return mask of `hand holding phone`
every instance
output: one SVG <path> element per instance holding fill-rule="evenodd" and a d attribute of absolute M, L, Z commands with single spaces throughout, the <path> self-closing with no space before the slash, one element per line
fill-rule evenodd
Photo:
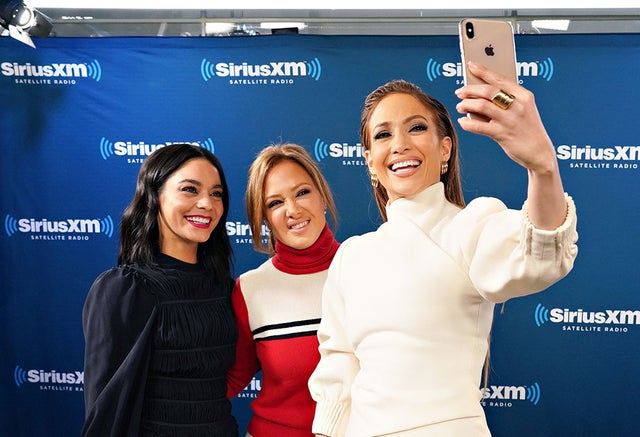
<path fill-rule="evenodd" d="M 517 73 L 515 45 L 512 25 L 506 21 L 475 19 L 462 19 L 459 24 L 459 38 L 464 80 L 465 85 L 472 84 L 480 84 L 485 83 L 469 72 L 467 62 L 472 61 L 485 66 L 517 83 L 518 79 Z M 468 114 L 468 117 L 486 119 L 478 114 Z"/>

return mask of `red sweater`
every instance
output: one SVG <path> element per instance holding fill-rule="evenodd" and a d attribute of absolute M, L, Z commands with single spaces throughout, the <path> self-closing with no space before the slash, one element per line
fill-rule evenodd
<path fill-rule="evenodd" d="M 257 371 L 262 370 L 262 386 L 260 392 L 251 405 L 254 414 L 248 426 L 248 431 L 254 437 L 309 437 L 315 409 L 315 403 L 310 396 L 307 383 L 319 360 L 317 330 L 321 315 L 321 295 L 328 268 L 339 245 L 326 225 L 318 240 L 309 248 L 302 250 L 293 249 L 276 240 L 276 255 L 257 268 L 243 274 L 237 279 L 232 298 L 239 334 L 234 365 L 228 374 L 228 397 L 233 397 L 245 388 Z"/>

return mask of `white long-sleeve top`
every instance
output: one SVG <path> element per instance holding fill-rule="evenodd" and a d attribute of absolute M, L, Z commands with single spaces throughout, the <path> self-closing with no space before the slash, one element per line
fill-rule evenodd
<path fill-rule="evenodd" d="M 322 321 L 318 331 L 321 359 L 308 383 L 312 396 L 317 403 L 312 432 L 335 437 L 369 437 L 415 430 L 420 436 L 443 435 L 453 437 L 490 435 L 481 404 L 480 380 L 493 318 L 494 304 L 543 290 L 562 278 L 572 269 L 577 252 L 576 212 L 573 200 L 567 195 L 568 213 L 564 224 L 552 231 L 535 229 L 528 218 L 526 201 L 522 210 L 507 209 L 501 201 L 493 198 L 476 198 L 463 209 L 445 200 L 443 184 L 438 182 L 412 198 L 398 199 L 387 207 L 388 220 L 374 232 L 350 238 L 342 244 L 331 264 L 323 292 Z"/>

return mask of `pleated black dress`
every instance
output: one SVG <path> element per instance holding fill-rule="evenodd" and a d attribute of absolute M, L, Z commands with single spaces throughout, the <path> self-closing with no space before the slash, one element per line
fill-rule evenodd
<path fill-rule="evenodd" d="M 230 302 L 230 284 L 221 284 L 201 266 L 189 264 L 161 254 L 158 268 L 123 266 L 109 270 L 97 278 L 88 295 L 83 314 L 85 337 L 85 404 L 87 411 L 83 436 L 102 436 L 237 437 L 237 424 L 231 413 L 231 405 L 226 396 L 225 374 L 234 361 L 237 334 Z"/>

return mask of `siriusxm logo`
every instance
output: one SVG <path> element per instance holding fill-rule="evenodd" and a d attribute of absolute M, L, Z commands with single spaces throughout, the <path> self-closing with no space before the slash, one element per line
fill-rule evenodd
<path fill-rule="evenodd" d="M 14 381 L 17 387 L 21 387 L 26 383 L 53 385 L 83 385 L 84 381 L 84 372 L 80 371 L 66 372 L 61 372 L 54 370 L 46 371 L 33 369 L 29 370 L 25 370 L 17 364 L 14 370 Z"/>
<path fill-rule="evenodd" d="M 222 62 L 214 64 L 205 59 L 202 60 L 200 68 L 202 78 L 207 81 L 214 77 L 241 79 L 267 79 L 270 81 L 250 82 L 263 84 L 272 83 L 283 83 L 276 79 L 295 77 L 310 77 L 317 81 L 320 79 L 322 72 L 322 65 L 317 57 L 307 61 L 273 62 L 261 64 L 250 64 L 246 62 L 242 62 L 241 64 Z"/>
<path fill-rule="evenodd" d="M 483 405 L 503 407 L 505 406 L 509 407 L 513 405 L 511 401 L 528 401 L 537 406 L 541 397 L 541 390 L 540 385 L 535 381 L 534 383 L 528 386 L 496 386 L 492 385 L 481 389 L 483 396 Z"/>
<path fill-rule="evenodd" d="M 38 220 L 31 218 L 23 218 L 17 219 L 7 213 L 4 222 L 4 228 L 7 235 L 11 237 L 18 233 L 31 234 L 31 239 L 36 240 L 88 240 L 88 235 L 77 235 L 80 234 L 103 234 L 109 238 L 113 237 L 114 225 L 112 218 L 108 215 L 100 219 L 74 219 L 70 218 L 62 220 L 50 220 L 45 218 Z"/>
<path fill-rule="evenodd" d="M 550 81 L 554 74 L 554 65 L 552 59 L 548 57 L 547 59 L 540 61 L 518 62 L 516 66 L 518 75 L 520 79 L 527 77 L 541 77 L 547 81 Z M 440 77 L 463 77 L 463 67 L 461 62 L 451 62 L 439 63 L 430 57 L 426 64 L 426 75 L 429 81 L 433 81 Z"/>
<path fill-rule="evenodd" d="M 261 379 L 253 377 L 251 381 L 243 390 L 243 391 L 238 394 L 237 397 L 242 398 L 256 398 L 261 389 Z"/>
<path fill-rule="evenodd" d="M 102 137 L 99 143 L 99 150 L 104 161 L 113 156 L 144 157 L 148 156 L 156 150 L 165 146 L 178 143 L 186 143 L 184 142 L 167 142 L 155 144 L 149 144 L 142 141 L 135 143 L 128 141 L 117 141 L 113 142 L 104 137 Z M 215 154 L 215 145 L 210 137 L 205 140 L 196 142 L 185 142 L 187 143 L 197 145 L 206 149 Z M 131 159 L 127 162 L 142 162 L 143 159 Z"/>
<path fill-rule="evenodd" d="M 248 223 L 242 223 L 238 221 L 234 222 L 230 221 L 226 221 L 226 231 L 229 236 L 251 236 L 251 231 Z M 268 236 L 269 232 L 268 227 L 264 224 L 262 224 L 261 231 L 261 236 Z"/>
<path fill-rule="evenodd" d="M 638 161 L 640 158 L 640 146 L 636 145 L 618 145 L 611 147 L 595 147 L 588 145 L 582 147 L 575 145 L 561 145 L 556 147 L 556 154 L 559 160 L 601 161 Z"/>
<path fill-rule="evenodd" d="M 640 325 L 640 310 L 616 310 L 608 309 L 601 311 L 585 311 L 582 309 L 573 310 L 566 308 L 555 308 L 549 309 L 539 303 L 534 310 L 534 320 L 537 326 L 539 327 L 548 322 L 572 325 L 594 325 L 585 330 L 585 326 L 572 327 L 570 328 L 564 327 L 563 330 L 582 331 L 601 331 L 601 326 L 604 326 L 604 332 L 627 332 L 628 328 L 624 325 Z"/>
<path fill-rule="evenodd" d="M 334 158 L 364 158 L 364 148 L 359 142 L 354 145 L 350 145 L 347 143 L 340 143 L 338 142 L 328 143 L 318 138 L 314 142 L 313 152 L 315 159 L 319 162 L 329 157 Z M 360 159 L 357 161 L 361 164 L 356 164 L 355 162 L 349 161 L 352 164 L 345 164 L 344 160 L 343 165 L 364 165 L 364 159 Z"/>
<path fill-rule="evenodd" d="M 21 64 L 14 62 L 4 62 L 0 64 L 0 68 L 2 75 L 7 77 L 28 78 L 60 78 L 64 79 L 79 78 L 90 78 L 98 82 L 100 81 L 102 74 L 101 67 L 97 59 L 89 63 L 55 63 L 47 65 L 33 65 L 30 63 Z"/>
<path fill-rule="evenodd" d="M 248 223 L 243 223 L 239 221 L 227 221 L 225 225 L 227 234 L 231 237 L 235 237 L 234 242 L 238 244 L 253 244 L 252 234 Z M 269 231 L 268 227 L 264 224 L 262 224 L 261 229 L 260 236 L 265 243 L 269 235 Z"/>

